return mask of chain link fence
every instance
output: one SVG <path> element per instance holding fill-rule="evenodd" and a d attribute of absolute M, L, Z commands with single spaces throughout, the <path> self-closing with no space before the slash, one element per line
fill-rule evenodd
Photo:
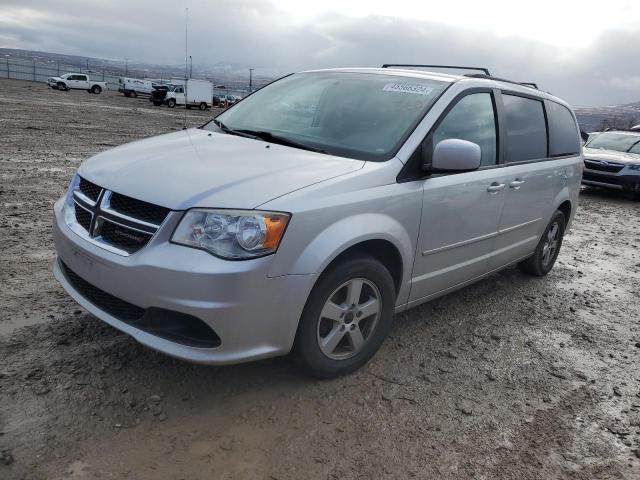
<path fill-rule="evenodd" d="M 108 90 L 118 90 L 118 78 L 124 75 L 118 74 L 108 73 L 104 70 L 98 71 L 67 64 L 55 62 L 41 62 L 13 59 L 6 57 L 4 62 L 0 63 L 0 78 L 41 82 L 46 82 L 48 78 L 62 75 L 66 73 L 81 73 L 88 74 L 92 80 L 106 82 Z"/>
<path fill-rule="evenodd" d="M 7 56 L 4 61 L 0 60 L 0 78 L 41 82 L 46 82 L 48 78 L 62 75 L 66 73 L 81 73 L 88 74 L 92 80 L 106 82 L 107 90 L 118 90 L 118 79 L 125 76 L 139 78 L 146 78 L 136 74 L 139 72 L 117 72 L 105 69 L 88 69 L 84 66 L 75 65 L 51 61 L 47 62 L 41 62 L 11 58 Z M 248 94 L 248 88 L 243 88 L 234 81 L 232 85 L 228 85 L 225 89 L 214 88 L 214 94 L 228 94 L 243 97 Z M 160 83 L 168 82 L 172 77 L 168 75 L 164 77 L 155 77 L 152 79 Z M 266 82 L 254 82 L 260 86 Z"/>

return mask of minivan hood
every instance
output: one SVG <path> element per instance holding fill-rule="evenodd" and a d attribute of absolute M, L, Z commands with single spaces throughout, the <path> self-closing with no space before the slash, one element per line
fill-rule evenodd
<path fill-rule="evenodd" d="M 592 149 L 584 146 L 583 151 L 585 159 L 600 160 L 628 164 L 640 164 L 640 155 L 626 152 L 621 152 L 613 150 L 599 149 Z"/>
<path fill-rule="evenodd" d="M 364 161 L 342 158 L 223 133 L 210 132 L 200 129 L 189 129 L 146 139 L 117 147 L 96 155 L 83 163 L 78 172 L 84 178 L 109 190 L 175 210 L 181 210 L 193 207 L 228 208 L 255 208 L 267 201 L 313 184 L 358 170 L 364 166 Z"/>

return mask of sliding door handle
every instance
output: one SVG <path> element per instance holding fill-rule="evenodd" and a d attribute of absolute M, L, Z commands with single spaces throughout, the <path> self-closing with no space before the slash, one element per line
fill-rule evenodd
<path fill-rule="evenodd" d="M 506 184 L 494 182 L 486 188 L 489 193 L 496 193 L 504 189 Z"/>

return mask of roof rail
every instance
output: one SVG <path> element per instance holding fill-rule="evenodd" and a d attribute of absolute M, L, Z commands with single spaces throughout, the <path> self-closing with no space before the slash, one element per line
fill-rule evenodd
<path fill-rule="evenodd" d="M 536 89 L 539 89 L 536 83 L 530 82 L 518 82 L 498 77 L 494 77 L 490 75 L 478 74 L 465 74 L 466 77 L 475 78 L 488 79 L 524 86 Z"/>
<path fill-rule="evenodd" d="M 400 67 L 408 67 L 431 68 L 449 69 L 466 70 L 475 70 L 484 72 L 485 75 L 490 77 L 491 75 L 487 68 L 479 67 L 458 66 L 442 65 L 435 65 L 413 64 L 383 64 L 381 68 Z"/>

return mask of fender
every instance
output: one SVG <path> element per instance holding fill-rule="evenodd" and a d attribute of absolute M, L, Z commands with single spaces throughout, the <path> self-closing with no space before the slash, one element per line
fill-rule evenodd
<path fill-rule="evenodd" d="M 403 274 L 397 300 L 398 304 L 406 302 L 409 293 L 410 281 L 413 264 L 413 256 L 415 248 L 415 240 L 401 223 L 389 215 L 378 213 L 363 213 L 343 218 L 336 222 L 329 225 L 321 231 L 294 256 L 277 256 L 269 271 L 269 276 L 321 274 L 341 253 L 360 243 L 370 240 L 384 240 L 392 244 L 398 251 L 402 259 L 403 269 Z"/>
<path fill-rule="evenodd" d="M 568 219 L 567 220 L 566 229 L 567 231 L 570 227 L 577 210 L 581 179 L 581 169 L 577 166 L 567 166 L 565 172 L 565 184 L 555 197 L 552 203 L 553 207 L 553 211 L 550 213 L 548 221 L 553 213 L 565 202 L 569 202 L 571 206 L 571 211 Z"/>

